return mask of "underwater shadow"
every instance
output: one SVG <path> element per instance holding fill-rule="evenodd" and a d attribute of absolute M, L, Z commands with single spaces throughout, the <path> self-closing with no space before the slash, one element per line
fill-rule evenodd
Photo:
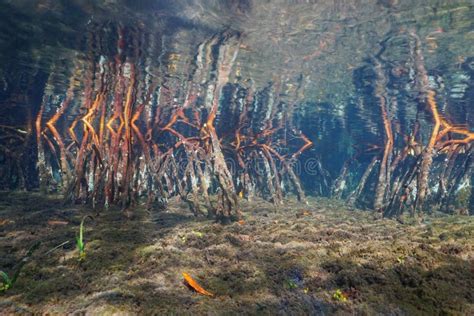
<path fill-rule="evenodd" d="M 341 289 L 348 299 L 359 303 L 363 296 L 363 302 L 374 312 L 381 313 L 392 313 L 397 312 L 403 314 L 462 314 L 472 312 L 471 308 L 474 297 L 472 290 L 474 286 L 474 277 L 471 265 L 468 261 L 451 256 L 444 262 L 432 262 L 425 264 L 420 257 L 408 256 L 404 258 L 399 258 L 397 262 L 388 267 L 372 264 L 361 264 L 351 260 L 341 259 L 323 262 L 322 266 L 331 276 L 327 281 L 320 285 L 325 288 Z M 429 268 L 427 265 L 435 265 L 440 264 L 438 268 Z M 309 282 L 318 282 L 317 279 Z M 424 259 L 429 260 L 426 256 Z"/>
<path fill-rule="evenodd" d="M 86 206 L 77 205 L 63 206 L 61 196 L 45 196 L 38 193 L 7 193 L 0 198 L 1 217 L 7 218 L 11 221 L 3 226 L 4 234 L 0 246 L 8 255 L 2 257 L 0 269 L 10 273 L 14 268 L 25 249 L 29 247 L 33 241 L 42 241 L 41 246 L 23 270 L 16 284 L 4 294 L 6 299 L 17 296 L 16 303 L 42 308 L 45 301 L 68 301 L 81 296 L 73 305 L 75 309 L 81 310 L 99 299 L 114 299 L 124 296 L 128 301 L 130 294 L 117 294 L 115 289 L 129 282 L 128 274 L 138 266 L 140 258 L 137 254 L 142 249 L 153 244 L 176 225 L 195 220 L 192 215 L 177 214 L 162 212 L 153 220 L 151 215 L 142 207 L 135 208 L 133 219 L 127 219 L 120 210 L 114 208 L 99 213 Z M 94 219 L 87 219 L 84 224 L 84 234 L 86 257 L 80 262 L 74 239 L 78 234 L 81 220 L 85 215 L 91 215 Z M 56 249 L 53 247 L 66 243 Z"/>

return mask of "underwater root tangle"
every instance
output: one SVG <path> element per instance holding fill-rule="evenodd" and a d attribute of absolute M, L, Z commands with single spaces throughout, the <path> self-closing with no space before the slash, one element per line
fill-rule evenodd
<path fill-rule="evenodd" d="M 168 77 L 158 78 L 149 76 L 143 67 L 139 50 L 130 48 L 140 35 L 140 30 L 117 27 L 116 57 L 95 59 L 93 53 L 88 60 L 77 62 L 65 97 L 50 118 L 45 110 L 54 96 L 45 94 L 36 122 L 40 179 L 43 190 L 61 188 L 67 201 L 103 206 L 118 205 L 125 209 L 139 202 L 141 197 L 146 197 L 148 207 L 161 206 L 172 196 L 178 196 L 187 203 L 194 215 L 208 215 L 224 222 L 240 217 L 239 196 L 250 198 L 257 194 L 279 203 L 283 198 L 281 181 L 291 183 L 299 199 L 305 200 L 299 180 L 292 168 L 292 162 L 313 144 L 306 136 L 294 129 L 281 113 L 288 109 L 269 108 L 271 115 L 262 120 L 248 110 L 257 101 L 253 96 L 252 87 L 229 83 L 229 76 L 239 48 L 239 34 L 226 32 L 217 35 L 202 44 L 202 52 L 193 65 L 197 69 L 189 82 L 179 84 Z M 176 62 L 180 58 L 175 54 L 168 54 L 168 71 L 176 72 Z M 281 154 L 276 144 L 282 144 L 290 132 L 293 142 L 285 147 L 286 154 Z M 90 33 L 88 40 L 91 51 L 100 39 L 100 34 Z M 230 88 L 238 91 L 234 97 L 223 103 L 224 91 Z M 250 168 L 248 162 L 257 159 L 261 162 L 263 171 Z M 220 44 L 217 56 L 207 53 L 210 48 Z M 234 120 L 235 124 L 228 124 L 220 118 L 224 114 Z M 235 104 L 241 102 L 242 108 L 227 109 L 225 104 Z M 270 100 L 265 106 L 277 105 L 279 100 Z M 216 76 L 209 75 L 214 64 Z M 217 195 L 217 201 L 212 199 L 211 194 Z M 83 86 L 76 87 L 80 81 Z"/>
<path fill-rule="evenodd" d="M 430 85 L 422 53 L 420 39 L 414 31 L 409 31 L 407 36 L 414 41 L 412 56 L 417 88 L 420 93 L 420 108 L 430 114 L 431 121 L 426 122 L 426 129 L 430 131 L 428 141 L 424 146 L 421 140 L 422 120 L 416 120 L 409 135 L 404 135 L 399 129 L 394 131 L 394 123 L 391 116 L 397 112 L 397 98 L 389 95 L 388 80 L 385 72 L 390 66 L 381 64 L 385 61 L 379 57 L 373 58 L 375 74 L 375 84 L 374 95 L 379 103 L 384 136 L 384 146 L 373 146 L 372 150 L 377 154 L 368 165 L 360 177 L 357 185 L 351 193 L 347 195 L 347 201 L 354 205 L 363 194 L 367 180 L 374 171 L 379 170 L 373 196 L 373 210 L 389 217 L 402 215 L 407 209 L 414 216 L 422 217 L 424 213 L 428 211 L 427 205 L 446 209 L 452 204 L 457 188 L 463 183 L 468 183 L 470 172 L 474 167 L 472 156 L 474 152 L 474 133 L 465 126 L 456 125 L 451 123 L 442 115 L 438 109 L 435 90 Z M 348 173 L 348 164 L 356 160 L 357 154 L 344 165 L 338 184 L 346 182 Z M 434 159 L 442 154 L 445 158 L 442 164 Z M 343 196 L 340 188 L 337 192 L 339 197 Z M 436 172 L 436 177 L 432 177 L 434 168 Z M 436 191 L 429 188 L 436 186 Z M 432 179 L 437 182 L 429 183 Z"/>

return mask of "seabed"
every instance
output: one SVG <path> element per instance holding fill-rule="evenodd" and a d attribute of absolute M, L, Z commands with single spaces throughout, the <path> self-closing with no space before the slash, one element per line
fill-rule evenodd
<path fill-rule="evenodd" d="M 13 287 L 0 296 L 1 314 L 84 314 L 88 315 L 169 314 L 219 315 L 242 314 L 277 315 L 281 314 L 344 315 L 350 314 L 367 315 L 379 314 L 402 315 L 427 314 L 474 315 L 474 219 L 468 216 L 433 214 L 424 218 L 422 225 L 408 218 L 402 223 L 394 219 L 375 219 L 372 212 L 354 209 L 336 200 L 309 198 L 309 205 L 287 200 L 279 207 L 261 200 L 241 201 L 243 220 L 226 225 L 216 224 L 213 220 L 192 216 L 184 202 L 172 200 L 165 211 L 149 211 L 139 206 L 131 209 L 128 218 L 118 208 L 96 212 L 86 206 L 62 206 L 62 197 L 51 195 L 46 197 L 37 193 L 2 192 L 0 196 L 0 266 L 11 274 L 31 245 L 40 240 L 41 245 L 28 260 Z M 86 214 L 94 217 L 86 220 L 84 234 L 86 257 L 81 262 L 74 242 L 81 220 Z M 201 295 L 184 283 L 182 272 L 187 273 L 214 297 Z"/>

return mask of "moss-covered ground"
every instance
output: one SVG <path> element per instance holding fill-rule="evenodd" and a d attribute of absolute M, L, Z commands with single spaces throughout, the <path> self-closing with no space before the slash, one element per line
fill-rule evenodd
<path fill-rule="evenodd" d="M 0 197 L 0 269 L 10 274 L 31 245 L 40 240 L 42 244 L 23 268 L 16 284 L 0 296 L 0 314 L 63 314 L 70 313 L 96 315 L 163 314 L 225 315 L 234 314 L 276 315 L 281 314 L 344 315 L 348 314 L 431 315 L 474 315 L 474 218 L 465 216 L 449 216 L 433 215 L 420 224 L 406 220 L 404 224 L 390 219 L 375 219 L 371 213 L 352 209 L 336 201 L 311 198 L 309 206 L 290 201 L 279 207 L 260 201 L 242 203 L 244 221 L 223 226 L 205 218 L 195 218 L 180 201 L 172 201 L 166 211 L 148 212 L 139 206 L 131 210 L 132 216 L 127 217 L 118 209 L 96 212 L 85 206 L 62 206 L 60 197 L 44 197 L 36 193 L 2 193 Z M 94 219 L 85 221 L 86 259 L 79 263 L 74 239 L 83 215 L 92 215 Z M 189 274 L 215 297 L 199 295 L 183 283 L 182 271 Z"/>

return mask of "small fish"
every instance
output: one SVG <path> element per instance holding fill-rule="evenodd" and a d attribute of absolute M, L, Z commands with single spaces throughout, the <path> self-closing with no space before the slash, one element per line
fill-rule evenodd
<path fill-rule="evenodd" d="M 211 293 L 207 291 L 203 288 L 188 274 L 184 272 L 182 274 L 187 284 L 191 287 L 197 292 L 199 293 L 207 296 L 214 297 L 214 294 Z"/>
<path fill-rule="evenodd" d="M 244 197 L 244 195 L 243 191 L 240 191 L 239 193 L 239 197 L 242 198 Z"/>

